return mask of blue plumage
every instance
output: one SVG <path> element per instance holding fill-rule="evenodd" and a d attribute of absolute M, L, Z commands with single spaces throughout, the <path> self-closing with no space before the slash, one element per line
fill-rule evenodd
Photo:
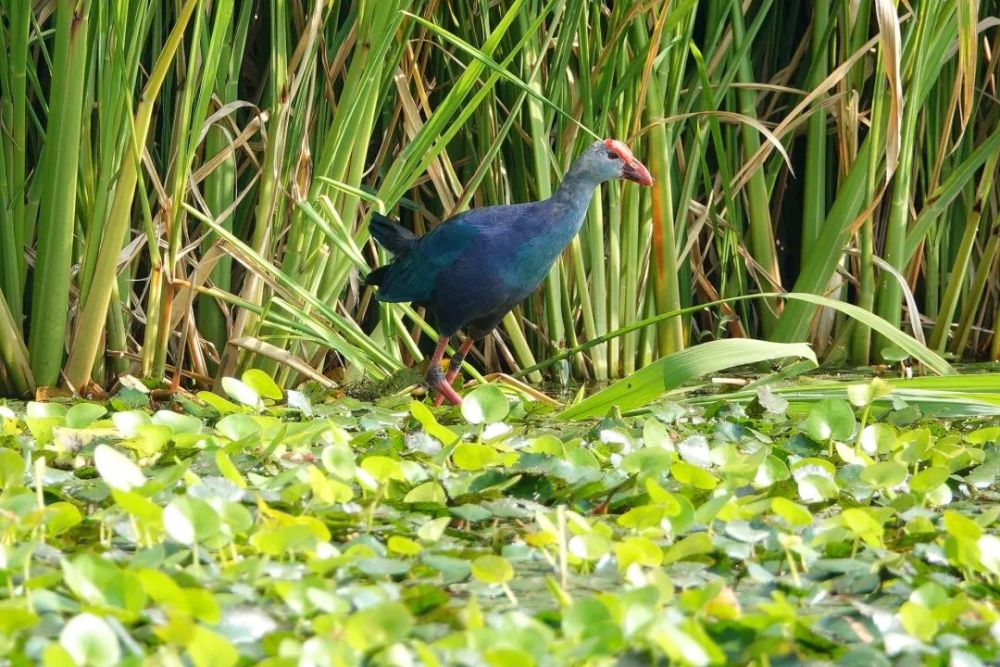
<path fill-rule="evenodd" d="M 576 160 L 555 195 L 543 201 L 474 209 L 458 214 L 420 238 L 379 215 L 373 216 L 369 231 L 380 244 L 395 255 L 390 263 L 372 271 L 365 283 L 379 287 L 377 300 L 387 302 L 411 302 L 425 307 L 442 338 L 438 347 L 442 354 L 446 340 L 464 328 L 474 340 L 483 337 L 498 325 L 503 316 L 541 284 L 554 262 L 579 231 L 596 186 L 604 181 L 622 177 L 648 186 L 652 182 L 648 172 L 621 143 L 610 140 L 594 143 Z M 440 363 L 440 354 L 436 353 L 431 368 Z M 432 384 L 439 384 L 440 378 L 434 377 Z"/>
<path fill-rule="evenodd" d="M 553 248 L 540 232 L 544 229 L 544 222 L 551 219 L 546 206 L 534 204 L 492 207 L 468 211 L 452 218 L 398 253 L 392 262 L 379 270 L 377 281 L 369 279 L 369 284 L 379 284 L 378 300 L 388 302 L 411 302 L 426 307 L 440 335 L 454 335 L 462 327 L 475 323 L 470 334 L 476 339 L 491 330 L 503 315 L 532 291 L 544 277 L 560 248 Z M 531 249 L 543 250 L 528 262 L 517 261 Z M 381 232 L 374 232 L 375 237 L 381 244 Z"/>

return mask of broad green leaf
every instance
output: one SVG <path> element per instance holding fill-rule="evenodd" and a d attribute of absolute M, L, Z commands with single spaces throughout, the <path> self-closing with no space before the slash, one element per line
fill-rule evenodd
<path fill-rule="evenodd" d="M 889 461 L 877 463 L 863 470 L 860 477 L 863 482 L 876 489 L 890 489 L 899 485 L 905 480 L 908 474 L 907 467 L 897 462 Z"/>
<path fill-rule="evenodd" d="M 881 523 L 874 518 L 871 513 L 863 508 L 847 508 L 841 514 L 841 523 L 844 527 L 853 532 L 871 546 L 881 546 L 884 529 Z"/>
<path fill-rule="evenodd" d="M 807 503 L 815 503 L 833 499 L 837 497 L 839 490 L 835 481 L 827 476 L 812 474 L 807 474 L 795 477 L 798 487 L 799 499 Z"/>
<path fill-rule="evenodd" d="M 445 531 L 452 520 L 450 516 L 443 516 L 428 521 L 421 525 L 417 533 L 419 538 L 428 542 L 435 542 L 443 536 Z"/>
<path fill-rule="evenodd" d="M 197 397 L 202 401 L 216 410 L 223 416 L 241 411 L 243 409 L 238 405 L 229 401 L 215 393 L 206 391 L 197 392 Z"/>
<path fill-rule="evenodd" d="M 514 575 L 514 570 L 510 563 L 503 557 L 492 555 L 484 555 L 473 560 L 471 564 L 471 571 L 473 576 L 480 581 L 489 584 L 501 584 L 510 581 Z"/>
<path fill-rule="evenodd" d="M 96 447 L 94 454 L 94 464 L 102 478 L 110 488 L 125 491 L 129 491 L 134 488 L 143 486 L 147 481 L 144 475 L 137 465 L 129 458 L 108 445 L 101 444 Z"/>
<path fill-rule="evenodd" d="M 412 415 L 422 426 L 428 435 L 435 438 L 445 445 L 449 445 L 455 442 L 459 439 L 458 435 L 449 429 L 439 424 L 427 406 L 417 401 L 412 401 L 410 405 L 410 411 Z"/>
<path fill-rule="evenodd" d="M 875 378 L 866 384 L 862 384 L 848 385 L 846 389 L 850 403 L 857 407 L 864 407 L 879 399 L 891 394 L 893 388 L 891 384 L 880 378 Z"/>
<path fill-rule="evenodd" d="M 7 599 L 0 602 L 0 632 L 7 636 L 13 636 L 17 633 L 21 633 L 32 628 L 38 624 L 40 620 L 37 614 L 29 610 L 27 605 L 23 600 Z"/>
<path fill-rule="evenodd" d="M 322 450 L 321 460 L 324 467 L 327 471 L 343 480 L 349 480 L 353 479 L 356 467 L 355 462 L 354 453 L 347 444 L 330 444 Z"/>
<path fill-rule="evenodd" d="M 221 380 L 221 385 L 224 391 L 234 400 L 246 406 L 256 409 L 263 407 L 260 395 L 255 390 L 239 380 L 230 377 L 226 377 Z"/>
<path fill-rule="evenodd" d="M 328 478 L 321 469 L 314 465 L 309 465 L 307 469 L 308 480 L 315 498 L 322 503 L 328 504 L 349 502 L 354 496 L 352 488 L 340 481 Z"/>
<path fill-rule="evenodd" d="M 444 505 L 447 499 L 444 490 L 438 482 L 430 481 L 419 485 L 410 490 L 404 498 L 404 502 L 409 503 L 426 503 Z"/>
<path fill-rule="evenodd" d="M 856 424 L 854 413 L 849 403 L 839 399 L 825 399 L 818 402 L 812 409 L 803 426 L 805 433 L 812 439 L 821 443 L 832 439 L 841 441 L 845 441 L 852 437 Z"/>
<path fill-rule="evenodd" d="M 410 556 L 419 554 L 424 549 L 420 544 L 408 538 L 398 535 L 394 535 L 389 538 L 387 542 L 387 547 L 390 552 Z"/>
<path fill-rule="evenodd" d="M 614 550 L 620 569 L 624 571 L 632 564 L 637 564 L 648 567 L 659 567 L 663 561 L 663 552 L 657 545 L 647 538 L 639 536 L 628 537 L 614 545 Z"/>
<path fill-rule="evenodd" d="M 139 427 L 151 423 L 151 418 L 146 412 L 139 410 L 130 410 L 113 413 L 112 420 L 116 429 L 125 437 L 130 438 L 135 436 Z"/>
<path fill-rule="evenodd" d="M 250 538 L 249 543 L 259 552 L 275 557 L 284 557 L 291 553 L 314 550 L 320 540 L 308 526 L 303 524 L 291 524 L 258 529 Z"/>
<path fill-rule="evenodd" d="M 662 488 L 653 478 L 646 478 L 644 486 L 652 502 L 664 508 L 667 515 L 673 516 L 678 514 L 681 510 L 678 497 Z"/>
<path fill-rule="evenodd" d="M 486 664 L 490 667 L 520 667 L 535 664 L 533 656 L 529 651 L 514 647 L 493 647 L 484 649 L 482 654 Z"/>
<path fill-rule="evenodd" d="M 768 455 L 760 465 L 754 478 L 753 482 L 756 487 L 768 487 L 778 482 L 786 480 L 791 476 L 788 468 L 782 460 L 772 455 Z"/>
<path fill-rule="evenodd" d="M 584 560 L 592 561 L 599 559 L 608 553 L 612 547 L 612 543 L 609 538 L 595 531 L 592 531 L 572 537 L 569 541 L 568 546 L 570 553 Z"/>
<path fill-rule="evenodd" d="M 405 476 L 402 467 L 398 461 L 389 457 L 380 456 L 370 456 L 362 460 L 360 467 L 379 483 L 384 483 L 390 480 L 405 481 Z"/>
<path fill-rule="evenodd" d="M 906 601 L 900 608 L 899 613 L 900 622 L 910 635 L 924 642 L 931 642 L 939 629 L 931 611 L 921 604 L 910 601 Z"/>
<path fill-rule="evenodd" d="M 77 403 L 70 408 L 66 413 L 65 418 L 65 425 L 70 428 L 74 428 L 81 429 L 89 427 L 93 422 L 101 418 L 107 413 L 107 409 L 100 405 L 91 403 Z"/>
<path fill-rule="evenodd" d="M 24 461 L 18 453 L 12 449 L 0 448 L 0 491 L 7 491 L 24 483 L 25 465 Z"/>
<path fill-rule="evenodd" d="M 950 477 L 950 471 L 947 467 L 941 466 L 932 466 L 919 472 L 912 477 L 909 483 L 910 488 L 917 493 L 925 493 L 934 489 L 943 484 Z"/>
<path fill-rule="evenodd" d="M 552 435 L 543 435 L 532 439 L 524 449 L 524 451 L 529 452 L 543 454 L 556 457 L 562 457 L 565 450 L 563 443 L 560 439 Z"/>
<path fill-rule="evenodd" d="M 1000 426 L 992 426 L 975 430 L 964 435 L 964 439 L 971 444 L 981 445 L 992 442 L 1000 442 Z"/>
<path fill-rule="evenodd" d="M 216 424 L 216 429 L 219 433 L 233 441 L 241 441 L 245 439 L 253 439 L 261 436 L 262 430 L 261 425 L 251 416 L 244 414 L 231 414 L 219 420 Z"/>
<path fill-rule="evenodd" d="M 123 386 L 110 400 L 110 404 L 114 410 L 119 411 L 134 410 L 149 407 L 150 401 L 150 395 L 148 389 L 141 389 L 131 386 Z"/>
<path fill-rule="evenodd" d="M 634 475 L 640 480 L 657 477 L 669 469 L 674 460 L 675 455 L 665 449 L 644 447 L 632 452 L 623 458 L 620 468 L 623 472 Z"/>
<path fill-rule="evenodd" d="M 283 396 L 281 389 L 268 374 L 258 369 L 249 369 L 242 374 L 241 378 L 242 382 L 260 397 L 276 400 L 281 400 Z"/>
<path fill-rule="evenodd" d="M 683 461 L 678 461 L 670 467 L 671 475 L 679 482 L 685 485 L 704 490 L 710 490 L 715 488 L 719 482 L 717 478 L 707 471 Z"/>
<path fill-rule="evenodd" d="M 119 507 L 123 510 L 135 516 L 140 520 L 144 522 L 157 524 L 161 523 L 164 511 L 162 507 L 136 492 L 117 490 L 113 490 L 112 495 Z"/>
<path fill-rule="evenodd" d="M 63 425 L 64 421 L 64 416 L 36 417 L 26 415 L 24 418 L 25 423 L 38 446 L 45 446 L 52 442 L 55 428 Z"/>
<path fill-rule="evenodd" d="M 83 517 L 79 509 L 74 505 L 68 502 L 56 502 L 45 506 L 45 510 L 46 514 L 45 521 L 47 531 L 51 535 L 58 535 L 69 529 L 74 527 L 82 522 Z"/>
<path fill-rule="evenodd" d="M 421 562 L 439 571 L 447 582 L 457 582 L 466 580 L 469 576 L 471 571 L 471 567 L 468 560 L 446 556 L 439 556 L 430 554 L 425 551 L 420 557 Z"/>
<path fill-rule="evenodd" d="M 667 549 L 663 558 L 663 562 L 667 564 L 686 559 L 690 557 L 713 552 L 715 548 L 713 544 L 712 539 L 707 533 L 695 533 L 685 537 Z"/>
<path fill-rule="evenodd" d="M 220 472 L 225 478 L 238 487 L 243 489 L 247 488 L 247 482 L 243 476 L 224 450 L 220 449 L 215 452 L 215 463 Z"/>
<path fill-rule="evenodd" d="M 629 528 L 636 530 L 643 530 L 660 526 L 663 521 L 667 517 L 667 513 L 664 507 L 660 505 L 642 505 L 633 507 L 618 517 L 617 521 L 622 527 Z"/>
<path fill-rule="evenodd" d="M 501 461 L 501 456 L 497 450 L 490 446 L 476 443 L 460 443 L 454 450 L 452 454 L 452 460 L 459 469 L 473 471 L 499 465 Z"/>
<path fill-rule="evenodd" d="M 607 606 L 597 599 L 587 598 L 575 602 L 563 613 L 562 627 L 566 636 L 577 642 L 599 640 L 610 631 L 620 636 L 620 632 Z"/>
<path fill-rule="evenodd" d="M 501 421 L 508 415 L 509 405 L 506 397 L 500 389 L 494 385 L 486 384 L 474 389 L 463 397 L 461 408 L 464 417 L 470 424 L 489 424 Z"/>
<path fill-rule="evenodd" d="M 994 576 L 1000 576 L 1000 538 L 991 534 L 983 534 L 977 541 L 977 546 L 980 552 L 980 561 L 984 568 Z"/>
<path fill-rule="evenodd" d="M 176 497 L 168 503 L 164 510 L 162 519 L 165 528 L 170 537 L 182 544 L 189 546 L 215 536 L 219 532 L 220 524 L 219 517 L 215 510 L 205 501 L 185 495 Z"/>
<path fill-rule="evenodd" d="M 413 617 L 404 605 L 398 602 L 386 602 L 358 611 L 348 618 L 344 631 L 344 638 L 356 651 L 365 652 L 377 647 L 386 646 L 405 639 L 410 633 L 414 623 Z"/>
<path fill-rule="evenodd" d="M 977 540 L 983 535 L 983 528 L 970 519 L 957 512 L 948 510 L 943 513 L 943 524 L 945 529 L 950 535 L 971 540 Z"/>
<path fill-rule="evenodd" d="M 860 437 L 860 444 L 865 453 L 870 456 L 889 453 L 893 448 L 896 442 L 896 433 L 892 426 L 882 423 L 868 424 L 862 431 Z"/>
<path fill-rule="evenodd" d="M 194 626 L 192 638 L 186 645 L 187 653 L 195 667 L 231 667 L 239 662 L 239 653 L 235 647 L 222 636 L 202 626 Z"/>
<path fill-rule="evenodd" d="M 64 405 L 58 403 L 33 401 L 26 404 L 25 409 L 25 416 L 35 418 L 58 418 L 65 420 L 68 410 Z"/>
<path fill-rule="evenodd" d="M 934 439 L 931 435 L 929 430 L 925 428 L 913 429 L 900 434 L 897 439 L 897 445 L 902 447 L 902 451 L 897 454 L 896 458 L 901 462 L 907 464 L 914 464 L 926 458 L 934 443 Z"/>
<path fill-rule="evenodd" d="M 173 430 L 168 425 L 149 423 L 145 424 L 138 424 L 135 428 L 135 436 L 122 441 L 123 445 L 132 449 L 141 457 L 150 457 L 161 451 L 174 436 Z"/>
<path fill-rule="evenodd" d="M 82 613 L 68 620 L 59 635 L 59 643 L 69 654 L 77 664 L 83 667 L 110 667 L 117 664 L 122 656 L 118 639 L 105 620 L 90 613 Z"/>
<path fill-rule="evenodd" d="M 749 339 L 724 339 L 701 344 L 661 358 L 625 379 L 614 384 L 560 413 L 559 419 L 578 419 L 605 415 L 613 406 L 625 411 L 646 405 L 668 391 L 705 375 L 736 366 L 784 358 L 795 357 L 808 359 L 816 363 L 815 353 L 805 344 L 781 344 Z"/>
<path fill-rule="evenodd" d="M 791 465 L 792 476 L 797 479 L 806 475 L 817 475 L 832 480 L 837 474 L 837 468 L 829 460 L 813 457 L 800 459 Z"/>
<path fill-rule="evenodd" d="M 159 410 L 152 416 L 152 423 L 167 426 L 172 429 L 175 435 L 190 433 L 200 433 L 202 430 L 202 422 L 197 418 L 190 415 L 185 415 L 167 410 Z"/>
<path fill-rule="evenodd" d="M 808 509 L 785 498 L 780 497 L 776 497 L 771 500 L 771 508 L 773 512 L 782 518 L 785 522 L 794 527 L 803 527 L 811 524 L 813 520 L 813 516 Z"/>

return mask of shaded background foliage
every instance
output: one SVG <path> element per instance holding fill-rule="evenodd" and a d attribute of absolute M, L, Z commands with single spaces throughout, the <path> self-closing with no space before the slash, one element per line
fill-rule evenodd
<path fill-rule="evenodd" d="M 369 211 L 382 208 L 420 232 L 468 206 L 542 198 L 553 190 L 575 153 L 596 135 L 625 139 L 651 168 L 657 185 L 649 191 L 611 185 L 597 194 L 583 231 L 536 294 L 510 316 L 473 362 L 482 369 L 517 371 L 644 317 L 754 291 L 806 291 L 851 301 L 957 356 L 998 358 L 997 209 L 998 104 L 996 96 L 997 4 L 987 1 L 819 0 L 809 3 L 685 0 L 621 3 L 524 0 L 495 3 L 186 0 L 154 3 L 77 0 L 0 0 L 0 390 L 25 394 L 37 385 L 108 386 L 123 372 L 206 384 L 253 364 L 288 382 L 309 376 L 308 368 L 380 378 L 421 357 L 422 319 L 406 305 L 378 309 L 357 278 L 379 259 L 365 231 Z M 810 342 L 829 360 L 876 361 L 886 344 L 863 327 L 803 303 L 754 300 L 673 319 L 619 336 L 547 367 L 558 380 L 619 377 L 694 342 L 727 335 Z"/>

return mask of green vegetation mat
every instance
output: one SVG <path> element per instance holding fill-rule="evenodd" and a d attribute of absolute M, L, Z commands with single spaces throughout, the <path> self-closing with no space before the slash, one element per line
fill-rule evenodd
<path fill-rule="evenodd" d="M 1000 638 L 999 429 L 994 420 L 930 421 L 900 399 L 887 414 L 868 407 L 890 390 L 886 384 L 857 385 L 790 418 L 785 399 L 765 389 L 747 405 L 721 402 L 693 408 L 660 401 L 640 417 L 566 422 L 489 384 L 472 392 L 461 409 L 433 410 L 420 403 L 389 397 L 379 405 L 281 391 L 260 371 L 225 383 L 232 401 L 208 394 L 153 405 L 140 389 L 125 390 L 105 404 L 32 403 L 0 410 L 0 664 L 70 665 L 584 665 L 707 664 L 996 665 Z"/>

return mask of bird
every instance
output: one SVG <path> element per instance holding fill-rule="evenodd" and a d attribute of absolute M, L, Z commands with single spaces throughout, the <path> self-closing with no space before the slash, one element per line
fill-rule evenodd
<path fill-rule="evenodd" d="M 580 230 L 596 187 L 604 182 L 620 178 L 650 187 L 654 182 L 648 170 L 621 141 L 610 139 L 594 141 L 575 159 L 556 191 L 547 200 L 474 208 L 455 215 L 420 237 L 381 214 L 373 213 L 368 228 L 375 241 L 393 255 L 391 261 L 366 275 L 363 285 L 377 287 L 376 299 L 380 302 L 408 302 L 424 307 L 439 336 L 424 379 L 429 389 L 438 391 L 434 405 L 441 405 L 444 399 L 457 406 L 463 400 L 451 386 L 473 344 L 488 335 L 508 312 L 538 288 L 559 256 Z M 447 375 L 442 372 L 441 365 L 449 340 L 463 329 L 467 335 L 450 362 Z"/>

